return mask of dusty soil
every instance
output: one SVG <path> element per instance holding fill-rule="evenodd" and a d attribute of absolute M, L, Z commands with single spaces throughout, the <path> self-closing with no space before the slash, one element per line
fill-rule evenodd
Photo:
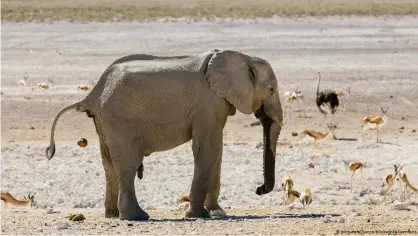
<path fill-rule="evenodd" d="M 408 210 L 392 210 L 390 204 L 399 199 L 399 187 L 396 183 L 388 197 L 388 205 L 382 204 L 383 197 L 379 194 L 384 176 L 391 173 L 395 163 L 401 161 L 412 185 L 418 186 L 417 84 L 418 65 L 418 20 L 410 17 L 392 18 L 334 18 L 319 19 L 305 18 L 296 20 L 276 19 L 257 21 L 149 23 L 101 23 L 75 24 L 61 22 L 52 24 L 21 23 L 2 23 L 1 154 L 1 187 L 18 197 L 35 190 L 36 205 L 30 209 L 2 209 L 2 234 L 261 234 L 336 234 L 338 230 L 356 229 L 373 230 L 414 230 L 418 228 L 417 205 L 410 205 Z M 145 160 L 144 179 L 136 183 L 137 196 L 141 206 L 149 212 L 152 218 L 151 222 L 135 222 L 132 227 L 123 221 L 103 218 L 104 173 L 101 163 L 97 137 L 91 120 L 84 114 L 69 112 L 60 119 L 56 130 L 57 153 L 51 161 L 46 161 L 44 154 L 53 118 L 61 108 L 84 97 L 86 93 L 77 91 L 78 83 L 90 84 L 99 77 L 109 63 L 121 56 L 133 53 L 148 53 L 160 55 L 172 55 L 200 53 L 214 48 L 231 49 L 262 57 L 271 63 L 279 80 L 280 93 L 298 86 L 305 95 L 305 102 L 302 106 L 308 118 L 299 118 L 295 106 L 290 117 L 286 113 L 285 126 L 279 139 L 276 186 L 273 192 L 265 196 L 258 196 L 254 193 L 256 186 L 262 182 L 262 150 L 255 148 L 262 139 L 261 127 L 251 127 L 254 117 L 239 113 L 229 119 L 226 127 L 220 203 L 231 217 L 224 219 L 191 221 L 182 219 L 184 210 L 176 208 L 175 199 L 179 194 L 188 192 L 192 176 L 193 162 L 189 142 L 168 152 L 154 153 Z M 334 119 L 337 123 L 337 141 L 329 137 L 319 142 L 317 150 L 312 151 L 312 139 L 299 140 L 290 134 L 304 128 L 325 130 L 324 122 L 314 103 L 316 84 L 316 71 L 321 71 L 323 76 L 322 88 L 351 88 L 351 94 L 342 98 L 342 110 L 338 111 Z M 288 209 L 283 203 L 283 195 L 278 182 L 286 172 L 294 177 L 296 189 L 310 188 L 315 199 L 308 209 Z M 361 139 L 360 119 L 365 115 L 379 115 L 381 106 L 389 108 L 389 120 L 382 133 L 383 144 L 376 144 L 374 131 L 367 132 L 365 143 Z M 363 180 L 358 173 L 354 176 L 355 190 L 350 193 L 350 173 L 345 170 L 342 159 L 361 160 L 365 165 Z M 74 222 L 68 229 L 56 230 L 57 222 L 69 221 L 64 217 L 69 213 L 84 213 L 87 219 L 83 223 Z M 55 85 L 48 90 L 39 89 L 36 84 L 52 79 Z M 81 137 L 88 138 L 89 146 L 80 149 L 75 142 Z M 27 86 L 21 89 L 16 82 L 26 76 L 29 80 Z M 61 213 L 47 214 L 45 208 L 52 208 Z M 316 164 L 314 171 L 306 167 L 309 162 Z M 417 194 L 411 194 L 411 202 L 417 201 Z M 336 223 L 340 218 L 344 218 L 345 223 Z M 328 214 L 334 214 L 326 224 Z M 364 196 L 359 195 L 360 190 L 366 192 Z"/>
<path fill-rule="evenodd" d="M 401 16 L 408 15 L 413 16 L 418 14 L 418 2 L 414 0 L 260 0 L 256 1 L 248 0 L 185 0 L 181 1 L 171 0 L 92 0 L 88 1 L 78 0 L 69 1 L 63 0 L 2 0 L 1 17 L 2 21 L 21 22 L 50 22 L 64 20 L 75 22 L 99 22 L 110 21 L 114 22 L 135 21 L 147 21 L 162 20 L 167 21 L 187 18 L 191 21 L 212 20 L 218 18 L 247 19 L 279 17 L 334 16 Z"/>

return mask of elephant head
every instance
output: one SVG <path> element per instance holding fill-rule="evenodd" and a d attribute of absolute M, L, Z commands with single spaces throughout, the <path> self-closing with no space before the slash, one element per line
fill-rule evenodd
<path fill-rule="evenodd" d="M 249 114 L 254 113 L 261 123 L 263 127 L 264 147 L 264 152 L 263 156 L 264 160 L 264 184 L 256 189 L 256 193 L 260 195 L 268 193 L 273 190 L 275 182 L 275 160 L 277 140 L 281 130 L 283 117 L 281 103 L 279 97 L 277 79 L 269 63 L 261 58 L 251 56 L 234 51 L 223 50 L 214 50 L 206 71 L 206 77 L 210 84 L 211 89 L 217 94 L 225 99 L 237 109 L 245 114 Z"/>

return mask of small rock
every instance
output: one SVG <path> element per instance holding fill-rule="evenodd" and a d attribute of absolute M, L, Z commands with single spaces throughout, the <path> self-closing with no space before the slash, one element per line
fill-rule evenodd
<path fill-rule="evenodd" d="M 127 226 L 133 226 L 133 223 L 127 223 Z"/>
<path fill-rule="evenodd" d="M 182 202 L 184 203 L 180 203 L 177 207 L 178 210 L 187 210 L 189 208 L 190 204 L 189 202 Z"/>
<path fill-rule="evenodd" d="M 415 128 L 413 131 L 412 129 L 412 133 L 415 133 L 416 132 Z"/>
<path fill-rule="evenodd" d="M 371 219 L 367 219 L 367 222 L 370 223 L 371 221 Z"/>
<path fill-rule="evenodd" d="M 261 125 L 260 121 L 257 121 L 250 124 L 250 126 L 253 126 L 251 127 L 256 126 L 257 126 Z"/>
<path fill-rule="evenodd" d="M 85 220 L 85 218 L 83 214 L 70 214 L 69 219 L 69 220 L 74 221 L 81 221 Z"/>
<path fill-rule="evenodd" d="M 70 227 L 71 225 L 70 223 L 66 222 L 61 222 L 57 224 L 56 228 L 59 230 L 66 229 Z"/>
<path fill-rule="evenodd" d="M 85 147 L 89 144 L 88 143 L 87 139 L 83 138 L 81 138 L 77 141 L 77 145 L 81 147 Z"/>
<path fill-rule="evenodd" d="M 326 223 L 337 222 L 337 220 L 333 219 L 331 215 L 326 215 L 325 217 L 324 215 L 324 219 L 323 222 Z"/>
<path fill-rule="evenodd" d="M 304 209 L 305 207 L 301 204 L 296 203 L 292 203 L 287 206 L 289 209 Z"/>
<path fill-rule="evenodd" d="M 406 202 L 402 202 L 396 201 L 393 203 L 392 202 L 391 209 L 392 210 L 409 210 L 408 206 L 410 206 L 410 204 Z"/>
<path fill-rule="evenodd" d="M 345 219 L 346 218 L 342 217 L 336 222 L 341 223 L 345 223 Z"/>
<path fill-rule="evenodd" d="M 394 96 L 392 95 L 390 95 L 389 98 L 394 98 Z"/>
<path fill-rule="evenodd" d="M 402 126 L 402 127 L 399 128 L 400 130 L 404 130 L 406 128 Z"/>
<path fill-rule="evenodd" d="M 402 120 L 405 120 L 405 117 L 401 117 Z"/>
<path fill-rule="evenodd" d="M 308 166 L 310 168 L 314 168 L 315 167 L 313 163 L 309 163 Z"/>
<path fill-rule="evenodd" d="M 30 129 L 33 130 L 36 128 L 33 126 L 31 126 Z"/>
<path fill-rule="evenodd" d="M 359 212 L 356 212 L 351 215 L 355 217 L 361 216 L 363 215 Z"/>
<path fill-rule="evenodd" d="M 298 133 L 296 132 L 292 132 L 292 136 L 298 136 Z"/>

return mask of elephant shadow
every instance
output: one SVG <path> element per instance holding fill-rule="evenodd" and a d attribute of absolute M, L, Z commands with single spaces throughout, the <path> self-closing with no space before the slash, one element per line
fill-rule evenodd
<path fill-rule="evenodd" d="M 325 216 L 338 217 L 342 215 L 338 214 L 300 214 L 294 213 L 296 214 L 291 214 L 285 213 L 287 214 L 281 214 L 269 215 L 259 216 L 253 215 L 241 216 L 231 215 L 223 217 L 216 217 L 204 219 L 191 219 L 187 218 L 173 219 L 171 218 L 151 219 L 148 221 L 157 222 L 191 222 L 203 220 L 206 221 L 221 221 L 238 220 L 236 221 L 245 220 L 253 220 L 274 219 L 290 219 L 295 218 L 304 219 L 313 218 L 311 219 L 325 217 Z"/>

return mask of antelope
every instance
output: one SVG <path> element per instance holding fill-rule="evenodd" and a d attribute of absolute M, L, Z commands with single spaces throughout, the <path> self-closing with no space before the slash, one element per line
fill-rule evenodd
<path fill-rule="evenodd" d="M 326 117 L 327 113 L 331 113 L 333 117 L 339 105 L 339 101 L 338 96 L 335 90 L 327 89 L 320 92 L 319 90 L 320 86 L 321 77 L 321 73 L 319 71 L 315 73 L 319 74 L 318 75 L 318 80 L 316 96 L 316 104 L 319 110 L 324 116 L 324 121 L 326 121 Z M 322 106 L 327 106 L 329 110 L 328 112 L 323 109 L 322 110 Z"/>
<path fill-rule="evenodd" d="M 80 90 L 85 91 L 91 90 L 89 89 L 91 88 L 87 85 L 83 84 L 79 84 L 77 88 L 80 92 Z"/>
<path fill-rule="evenodd" d="M 291 107 L 297 100 L 298 99 L 296 94 L 296 90 L 295 89 L 293 93 L 289 91 L 285 91 L 284 93 L 285 107 L 285 112 L 287 112 L 288 110 L 289 118 L 291 118 Z"/>
<path fill-rule="evenodd" d="M 176 202 L 178 205 L 184 202 L 190 202 L 190 195 L 188 194 L 182 194 L 177 200 Z M 226 213 L 221 209 L 215 209 L 217 210 L 211 210 L 210 213 L 212 216 L 226 216 Z"/>
<path fill-rule="evenodd" d="M 360 180 L 363 176 L 363 171 L 364 165 L 359 161 L 354 161 L 350 162 L 349 160 L 343 160 L 344 163 L 347 169 L 348 170 L 353 173 L 352 174 L 350 180 L 351 185 L 350 189 L 352 193 L 352 187 L 353 177 L 356 171 L 359 170 L 360 170 Z"/>
<path fill-rule="evenodd" d="M 284 198 L 285 204 L 286 204 L 290 203 L 291 197 L 291 193 L 290 193 L 292 188 L 294 184 L 293 180 L 290 175 L 286 174 L 282 179 L 281 183 L 281 187 L 284 192 Z"/>
<path fill-rule="evenodd" d="M 329 133 L 329 131 L 323 132 L 319 132 L 319 131 L 304 129 L 306 130 L 303 130 L 298 133 L 299 139 L 302 139 L 308 136 L 312 137 L 314 140 L 312 151 L 316 146 L 316 142 L 319 140 L 321 140 L 327 137 Z"/>
<path fill-rule="evenodd" d="M 27 82 L 27 77 L 25 74 L 24 78 L 18 81 L 18 85 L 21 87 L 25 87 Z"/>
<path fill-rule="evenodd" d="M 343 96 L 348 95 L 352 92 L 351 91 L 350 87 L 346 88 L 343 92 L 343 90 L 334 90 L 335 94 L 338 96 Z"/>
<path fill-rule="evenodd" d="M 289 204 L 294 202 L 298 197 L 299 200 L 300 196 L 300 193 L 296 190 L 292 188 L 291 188 L 288 193 L 287 199 L 288 197 L 287 203 L 289 203 Z"/>
<path fill-rule="evenodd" d="M 348 88 L 347 88 L 344 90 L 334 90 L 338 97 L 342 97 L 348 95 L 352 94 L 351 93 L 351 90 L 349 86 Z M 345 111 L 345 104 L 343 101 L 342 105 L 343 103 L 343 108 L 341 110 Z"/>
<path fill-rule="evenodd" d="M 404 172 L 400 171 L 399 172 L 399 176 L 397 179 L 401 184 L 401 200 L 404 201 L 407 194 L 410 203 L 411 203 L 410 196 L 408 192 L 408 188 L 409 189 L 415 193 L 418 193 L 418 189 L 411 185 L 408 179 L 406 174 Z"/>
<path fill-rule="evenodd" d="M 390 190 L 394 184 L 394 181 L 399 172 L 402 168 L 401 166 L 400 168 L 400 164 L 395 164 L 394 167 L 394 173 L 392 174 L 387 175 L 384 179 L 385 182 L 382 185 L 382 192 L 384 195 L 384 202 L 386 205 L 386 198 L 387 194 Z"/>
<path fill-rule="evenodd" d="M 6 208 L 8 204 L 10 204 L 16 206 L 24 206 L 24 207 L 28 206 L 32 206 L 32 205 L 34 198 L 34 194 L 29 193 L 27 197 L 25 196 L 23 200 L 19 200 L 15 198 L 7 191 L 1 190 L 1 200 L 4 201 L 5 205 Z"/>
<path fill-rule="evenodd" d="M 44 89 L 49 89 L 49 84 L 44 82 L 40 83 L 38 83 L 38 87 Z"/>
<path fill-rule="evenodd" d="M 310 204 L 311 204 L 312 200 L 312 196 L 310 190 L 311 189 L 305 188 L 303 193 L 300 196 L 300 200 L 305 207 Z"/>
<path fill-rule="evenodd" d="M 190 202 L 190 196 L 187 194 L 183 194 L 177 199 L 176 203 L 179 204 L 183 203 L 184 202 Z"/>
<path fill-rule="evenodd" d="M 377 143 L 381 142 L 379 131 L 380 128 L 384 126 L 387 122 L 387 112 L 389 108 L 389 106 L 386 110 L 381 107 L 382 115 L 380 116 L 367 116 L 362 119 L 362 126 L 363 130 L 362 133 L 363 141 L 365 140 L 365 136 L 364 135 L 365 131 L 369 130 L 376 129 L 377 139 Z"/>
<path fill-rule="evenodd" d="M 296 101 L 298 105 L 299 111 L 299 117 L 301 117 L 301 112 L 302 110 L 300 104 L 304 102 L 304 97 L 303 93 L 299 90 L 299 87 L 297 87 L 294 91 L 293 96 L 296 97 Z M 304 109 L 303 110 L 304 116 L 306 119 L 306 114 Z"/>

